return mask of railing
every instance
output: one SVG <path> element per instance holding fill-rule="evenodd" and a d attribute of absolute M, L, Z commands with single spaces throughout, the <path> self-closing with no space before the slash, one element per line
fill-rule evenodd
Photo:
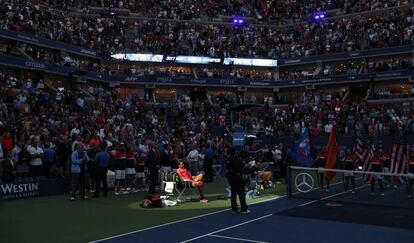
<path fill-rule="evenodd" d="M 62 67 L 55 65 L 4 55 L 0 55 L 0 65 L 17 67 L 17 68 L 43 71 L 47 73 L 54 73 L 66 76 L 79 77 L 88 80 L 93 80 L 102 82 L 118 84 L 142 84 L 140 85 L 151 84 L 172 86 L 211 86 L 215 87 L 219 86 L 224 87 L 254 87 L 259 88 L 290 87 L 310 85 L 316 85 L 359 82 L 371 80 L 385 80 L 409 78 L 414 76 L 414 71 L 409 70 L 405 70 L 386 72 L 370 73 L 354 75 L 341 75 L 310 79 L 268 81 L 264 80 L 244 79 L 200 79 L 189 77 L 142 77 L 134 75 L 109 75 L 101 73 L 89 72 L 81 72 L 78 68 L 72 67 Z"/>
<path fill-rule="evenodd" d="M 414 52 L 414 45 L 405 45 L 403 46 L 397 46 L 385 48 L 370 49 L 366 50 L 348 52 L 344 52 L 332 54 L 304 57 L 284 59 L 278 60 L 278 66 L 285 66 L 302 65 L 306 63 L 313 63 L 322 61 L 326 62 L 370 57 L 378 56 L 395 55 Z M 63 50 L 67 52 L 73 53 L 84 56 L 96 58 L 100 59 L 99 53 L 94 50 L 68 44 L 58 41 L 56 41 L 24 33 L 0 29 L 0 38 L 8 39 L 45 47 L 53 49 Z"/>

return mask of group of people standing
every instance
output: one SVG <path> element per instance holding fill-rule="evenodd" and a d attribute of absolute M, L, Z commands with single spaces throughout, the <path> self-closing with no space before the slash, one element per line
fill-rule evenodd
<path fill-rule="evenodd" d="M 380 173 L 391 173 L 391 158 L 392 154 L 390 152 L 378 151 L 371 151 L 368 160 L 365 165 L 352 149 L 347 149 L 341 159 L 342 163 L 342 169 L 347 171 L 343 173 L 345 190 L 349 190 L 354 194 L 356 189 L 355 177 L 355 173 L 351 171 L 361 170 Z M 414 150 L 408 150 L 406 162 L 403 166 L 407 166 L 406 171 L 409 176 L 406 178 L 401 178 L 394 176 L 389 176 L 378 174 L 368 175 L 370 174 L 364 174 L 362 179 L 370 185 L 370 194 L 374 196 L 376 187 L 377 186 L 379 187 L 380 195 L 384 197 L 384 186 L 392 186 L 396 187 L 405 180 L 407 184 L 407 194 L 410 199 L 412 196 L 412 186 L 414 183 Z M 319 186 L 321 190 L 326 186 L 325 190 L 329 192 L 330 182 L 325 177 L 325 171 L 320 169 L 318 179 Z M 317 161 L 316 165 L 320 168 L 325 168 L 325 152 L 322 148 L 317 155 L 316 161 Z M 370 166 L 370 169 L 364 169 L 363 166 Z"/>
<path fill-rule="evenodd" d="M 88 199 L 86 192 L 88 188 L 94 188 L 94 193 L 93 197 L 99 197 L 101 193 L 101 187 L 104 198 L 108 195 L 108 188 L 107 179 L 108 169 L 113 170 L 115 179 L 114 184 L 114 195 L 127 194 L 144 190 L 148 190 L 148 193 L 157 193 L 158 189 L 163 190 L 163 186 L 162 179 L 166 174 L 179 169 L 180 162 L 185 160 L 189 170 L 188 174 L 197 175 L 199 171 L 203 171 L 203 181 L 208 182 L 213 182 L 213 172 L 212 165 L 216 158 L 215 153 L 208 144 L 199 153 L 196 145 L 193 145 L 191 150 L 183 160 L 179 154 L 175 153 L 170 144 L 163 144 L 160 146 L 156 143 L 151 141 L 141 142 L 138 146 L 128 143 L 109 144 L 101 141 L 92 139 L 87 145 L 80 141 L 76 143 L 71 156 L 71 192 L 70 201 L 75 200 L 78 191 L 81 199 Z"/>

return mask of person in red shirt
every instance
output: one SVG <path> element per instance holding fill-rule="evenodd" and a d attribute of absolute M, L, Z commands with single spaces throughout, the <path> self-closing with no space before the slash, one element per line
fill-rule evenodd
<path fill-rule="evenodd" d="M 343 159 L 344 165 L 345 170 L 349 170 L 351 171 L 355 170 L 355 167 L 358 161 L 358 157 L 354 154 L 353 154 L 351 149 L 347 149 L 347 152 Z M 345 179 L 345 190 L 348 190 L 349 188 L 349 184 L 351 181 L 352 187 L 351 192 L 354 193 L 355 193 L 355 177 L 353 172 L 346 172 L 344 173 Z"/>
<path fill-rule="evenodd" d="M 130 191 L 134 188 L 134 181 L 136 173 L 135 166 L 138 155 L 134 146 L 132 145 L 128 145 L 126 151 L 126 166 L 125 171 L 126 177 L 125 182 L 127 191 L 131 192 Z"/>
<path fill-rule="evenodd" d="M 126 158 L 126 151 L 125 144 L 123 143 L 119 143 L 121 144 L 118 144 L 113 157 L 114 157 L 115 180 L 114 185 L 114 194 L 117 195 L 124 194 L 128 194 L 129 192 L 125 190 L 125 178 Z"/>
<path fill-rule="evenodd" d="M 146 190 L 145 179 L 145 170 L 146 154 L 142 153 L 139 156 L 139 158 L 135 165 L 136 175 L 135 174 L 136 180 L 135 189 L 134 191 L 136 192 L 144 190 Z"/>
<path fill-rule="evenodd" d="M 195 176 L 192 176 L 189 172 L 184 163 L 181 159 L 179 162 L 179 167 L 176 172 L 178 172 L 177 173 L 183 181 L 191 181 L 192 187 L 196 187 L 197 188 L 200 195 L 200 202 L 208 202 L 208 200 L 204 195 L 202 187 L 203 187 L 203 176 L 205 175 L 201 174 L 201 173 Z"/>
<path fill-rule="evenodd" d="M 382 156 L 377 152 L 375 152 L 373 156 L 370 158 L 370 162 L 372 166 L 372 171 L 375 172 L 383 172 L 383 166 L 384 160 Z M 380 193 L 382 197 L 384 195 L 383 186 L 383 175 L 375 175 L 370 179 L 371 189 L 371 195 L 374 195 L 375 190 L 375 186 L 376 182 L 377 182 L 380 188 Z"/>
<path fill-rule="evenodd" d="M 5 154 L 13 149 L 14 146 L 13 141 L 13 140 L 8 132 L 7 132 L 3 138 L 3 149 L 4 154 Z"/>
<path fill-rule="evenodd" d="M 101 143 L 101 142 L 98 137 L 97 135 L 93 135 L 88 144 L 91 146 L 89 147 L 98 147 Z"/>

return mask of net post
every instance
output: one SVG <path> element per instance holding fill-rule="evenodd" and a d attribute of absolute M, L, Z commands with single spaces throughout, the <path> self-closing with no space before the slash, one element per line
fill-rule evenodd
<path fill-rule="evenodd" d="M 287 194 L 288 198 L 291 198 L 292 196 L 292 183 L 291 176 L 292 170 L 290 165 L 288 165 L 286 169 L 287 170 L 286 174 L 287 184 L 286 190 L 287 188 Z"/>

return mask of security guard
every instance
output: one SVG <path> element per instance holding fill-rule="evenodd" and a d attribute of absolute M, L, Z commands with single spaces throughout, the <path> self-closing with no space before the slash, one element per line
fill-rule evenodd
<path fill-rule="evenodd" d="M 231 191 L 231 206 L 232 212 L 237 212 L 238 207 L 236 199 L 237 195 L 239 197 L 241 208 L 241 213 L 250 213 L 250 209 L 248 211 L 245 196 L 245 185 L 243 179 L 243 175 L 242 173 L 245 166 L 240 157 L 236 153 L 234 147 L 229 150 L 229 158 L 226 164 L 228 181 L 230 185 Z"/>

